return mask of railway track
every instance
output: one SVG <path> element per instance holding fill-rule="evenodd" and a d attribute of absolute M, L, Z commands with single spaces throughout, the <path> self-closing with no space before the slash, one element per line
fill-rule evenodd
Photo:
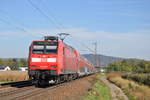
<path fill-rule="evenodd" d="M 22 95 L 16 97 L 10 100 L 24 100 L 28 98 L 32 97 L 39 94 L 47 92 L 49 90 L 53 90 L 59 87 L 60 86 L 64 85 L 63 84 L 59 84 L 61 85 L 52 86 L 48 88 L 34 88 L 34 90 L 30 91 L 27 92 L 26 90 L 26 93 L 25 93 Z"/>
<path fill-rule="evenodd" d="M 0 98 L 2 99 L 7 96 L 12 95 L 19 92 L 23 92 L 21 91 L 32 89 L 31 86 L 33 85 L 31 81 L 32 80 L 26 80 L 28 81 L 23 81 L 13 82 L 0 84 Z M 4 100 L 8 100 L 10 99 L 6 99 Z"/>
<path fill-rule="evenodd" d="M 74 81 L 74 80 L 72 81 L 63 83 L 55 85 L 53 85 L 43 88 L 39 88 L 32 85 L 33 86 L 22 87 L 20 88 L 14 87 L 11 89 L 4 88 L 8 90 L 5 91 L 0 89 L 0 100 L 23 100 L 31 98 L 36 95 L 44 93 L 50 90 L 54 90 L 59 88 L 61 86 L 69 84 Z"/>
<path fill-rule="evenodd" d="M 65 84 L 69 84 L 67 83 L 61 83 L 63 84 L 53 85 L 46 88 L 38 88 L 34 86 L 31 86 L 19 88 L 14 88 L 11 90 L 8 89 L 7 91 L 1 91 L 0 89 L 0 97 L 1 99 L 0 100 L 23 100 L 39 94 L 46 92 L 46 91 L 56 89 L 56 88 Z"/>
<path fill-rule="evenodd" d="M 22 84 L 17 83 L 18 85 L 19 86 L 14 86 L 14 83 L 13 85 L 14 87 L 9 86 L 11 87 L 9 87 L 0 89 L 0 100 L 22 100 L 29 99 L 37 95 L 39 95 L 43 93 L 46 93 L 48 91 L 52 91 L 56 89 L 58 89 L 61 87 L 59 86 L 64 86 L 68 85 L 67 86 L 71 83 L 77 80 L 73 80 L 73 81 L 63 83 L 55 85 L 51 85 L 44 88 L 40 88 L 33 86 L 35 85 L 30 85 L 25 82 L 27 84 L 20 83 Z M 82 78 L 78 79 L 79 80 Z"/>

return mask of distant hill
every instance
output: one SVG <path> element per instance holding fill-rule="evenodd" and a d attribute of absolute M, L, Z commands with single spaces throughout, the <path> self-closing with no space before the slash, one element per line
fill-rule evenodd
<path fill-rule="evenodd" d="M 115 57 L 102 55 L 97 55 L 98 62 L 98 66 L 99 65 L 102 67 L 107 67 L 107 63 L 108 64 L 112 62 L 123 60 L 124 58 Z M 95 65 L 95 55 L 93 54 L 83 54 L 82 56 L 84 57 L 88 60 Z"/>
<path fill-rule="evenodd" d="M 100 65 L 100 67 L 107 67 L 108 64 L 114 62 L 126 59 L 130 60 L 139 61 L 145 61 L 145 60 L 133 58 L 123 58 L 110 56 L 102 55 L 98 54 L 97 57 L 98 61 L 98 65 Z M 21 61 L 21 63 L 23 63 L 22 67 L 23 66 L 27 65 L 27 58 L 0 58 L 0 65 L 8 65 L 7 64 L 7 60 L 10 60 L 11 60 L 19 62 Z M 83 58 L 84 57 L 89 61 L 95 65 L 95 55 L 93 54 L 82 54 Z M 6 63 L 4 63 L 2 64 L 2 60 L 6 60 Z M 150 62 L 149 60 L 148 62 Z M 11 64 L 10 62 L 9 64 Z"/>

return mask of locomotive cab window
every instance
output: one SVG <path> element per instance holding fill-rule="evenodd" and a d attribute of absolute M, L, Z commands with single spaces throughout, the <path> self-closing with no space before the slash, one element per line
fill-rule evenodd
<path fill-rule="evenodd" d="M 57 46 L 52 45 L 54 46 L 46 45 L 46 49 L 45 53 L 49 54 L 54 53 L 54 54 L 57 53 Z"/>
<path fill-rule="evenodd" d="M 44 46 L 42 45 L 34 45 L 33 48 L 32 52 L 35 54 L 43 54 L 44 52 Z"/>
<path fill-rule="evenodd" d="M 57 44 L 59 43 L 55 42 L 34 42 L 33 44 L 32 53 L 35 54 L 56 54 L 57 52 L 57 46 L 58 48 Z"/>

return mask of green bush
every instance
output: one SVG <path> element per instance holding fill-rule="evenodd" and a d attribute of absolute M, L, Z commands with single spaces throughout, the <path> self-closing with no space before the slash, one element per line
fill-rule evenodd
<path fill-rule="evenodd" d="M 124 78 L 135 81 L 141 84 L 144 84 L 150 86 L 150 74 L 131 74 L 122 76 Z"/>
<path fill-rule="evenodd" d="M 115 62 L 109 64 L 108 67 L 108 71 L 114 71 L 125 72 L 140 73 L 150 73 L 150 62 L 142 60 L 127 59 L 124 60 Z"/>

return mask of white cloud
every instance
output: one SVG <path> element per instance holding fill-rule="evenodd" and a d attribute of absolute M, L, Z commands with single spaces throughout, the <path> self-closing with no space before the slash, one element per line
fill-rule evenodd
<path fill-rule="evenodd" d="M 130 57 L 136 57 L 144 59 L 149 59 L 150 61 L 150 52 L 149 54 L 150 48 L 150 30 L 139 31 L 123 33 L 118 33 L 102 31 L 97 31 L 93 32 L 83 28 L 74 28 L 70 29 L 63 29 L 62 32 L 70 33 L 71 35 L 72 36 L 65 41 L 72 45 L 79 50 L 82 50 L 86 48 L 81 45 L 79 45 L 81 42 L 92 48 L 92 42 L 97 41 L 99 45 L 99 53 L 100 53 L 113 56 Z M 22 32 L 10 32 L 8 31 L 4 32 L 0 32 L 0 38 L 4 38 L 5 37 L 9 38 L 14 37 L 14 38 L 19 37 L 34 37 L 35 40 L 35 37 L 41 37 L 45 35 L 54 35 L 59 32 L 57 31 L 59 30 L 47 30 L 43 29 L 41 30 L 32 30 L 28 33 Z M 18 48 L 20 47 L 15 47 Z"/>

